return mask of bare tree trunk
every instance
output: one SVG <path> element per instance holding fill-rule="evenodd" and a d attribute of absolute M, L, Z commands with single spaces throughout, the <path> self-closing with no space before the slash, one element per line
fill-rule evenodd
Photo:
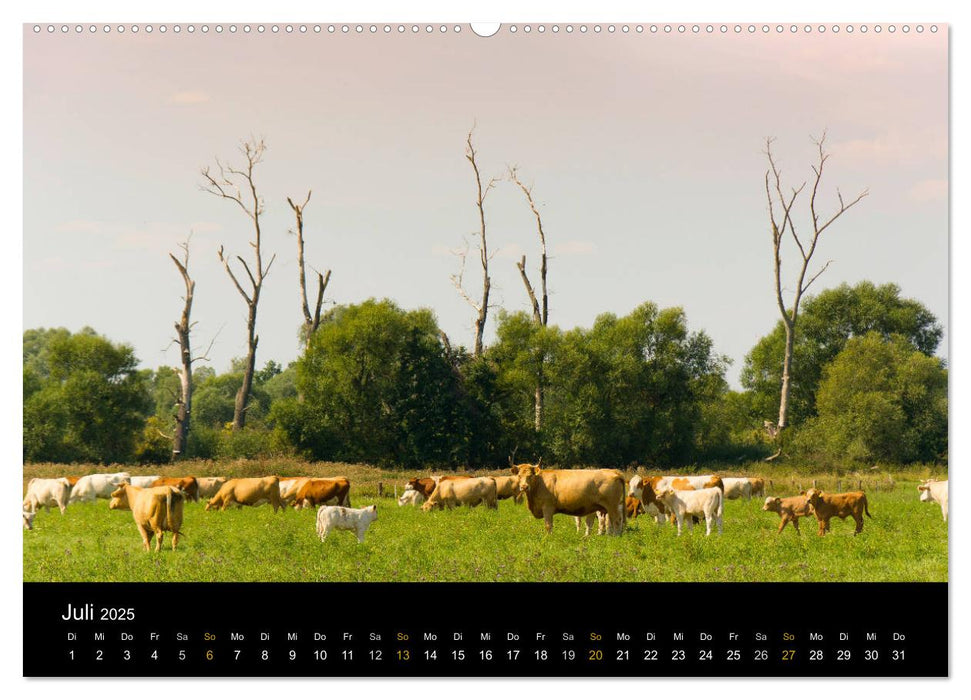
<path fill-rule="evenodd" d="M 176 428 L 172 437 L 173 441 L 172 459 L 176 460 L 185 456 L 187 442 L 191 424 L 192 390 L 192 366 L 195 360 L 207 359 L 208 352 L 201 356 L 193 357 L 191 351 L 190 335 L 193 324 L 190 319 L 194 296 L 195 284 L 189 273 L 189 239 L 179 246 L 184 250 L 182 261 L 170 253 L 170 257 L 182 276 L 185 286 L 184 304 L 180 320 L 174 324 L 180 349 L 181 368 L 178 373 L 180 381 L 180 393 L 175 416 Z"/>
<path fill-rule="evenodd" d="M 484 200 L 495 184 L 498 178 L 491 178 L 484 188 L 476 159 L 477 154 L 472 141 L 473 128 L 468 134 L 465 154 L 473 169 L 477 191 L 476 204 L 479 216 L 478 252 L 483 273 L 482 291 L 481 300 L 477 302 L 464 290 L 463 281 L 465 262 L 465 253 L 461 254 L 462 266 L 460 273 L 451 278 L 458 291 L 475 311 L 473 357 L 480 357 L 483 351 L 483 337 L 488 314 L 491 283 L 489 272 L 489 262 L 491 258 L 488 252 L 488 247 L 484 209 Z"/>
<path fill-rule="evenodd" d="M 305 261 L 305 244 L 303 232 L 303 214 L 311 195 L 309 190 L 307 196 L 302 204 L 296 205 L 289 196 L 286 200 L 295 213 L 297 227 L 296 232 L 298 248 L 298 273 L 304 323 L 303 330 L 303 340 L 305 344 L 309 343 L 310 338 L 319 326 L 323 297 L 331 275 L 331 270 L 327 270 L 325 274 L 317 272 L 318 282 L 317 295 L 313 314 L 309 305 L 306 284 Z"/>
<path fill-rule="evenodd" d="M 548 326 L 547 251 L 546 239 L 541 217 L 532 196 L 532 186 L 527 187 L 519 178 L 516 167 L 510 167 L 509 172 L 509 177 L 522 191 L 536 220 L 541 249 L 540 280 L 541 285 L 542 303 L 537 299 L 534 288 L 530 282 L 526 269 L 526 255 L 522 256 L 521 260 L 517 265 L 528 296 L 532 305 L 534 322 L 544 328 Z M 536 432 L 541 431 L 543 423 L 544 401 L 544 372 L 542 361 L 537 374 L 537 382 L 534 393 L 534 428 Z"/>
<path fill-rule="evenodd" d="M 813 166 L 814 178 L 809 203 L 811 231 L 807 240 L 801 239 L 796 231 L 792 213 L 793 205 L 805 187 L 806 182 L 786 193 L 782 185 L 781 172 L 775 161 L 771 149 L 773 139 L 767 139 L 765 153 L 770 164 L 765 176 L 765 189 L 768 205 L 773 247 L 774 279 L 777 305 L 786 330 L 786 343 L 784 353 L 778 422 L 775 426 L 766 420 L 766 427 L 773 438 L 781 441 L 783 430 L 787 427 L 792 378 L 792 363 L 800 304 L 804 295 L 814 281 L 825 272 L 832 261 L 828 261 L 807 280 L 808 271 L 821 234 L 840 216 L 868 195 L 868 190 L 864 190 L 853 200 L 847 203 L 837 188 L 838 208 L 826 221 L 821 221 L 816 210 L 816 201 L 825 163 L 830 156 L 825 151 L 826 132 L 817 142 L 818 160 Z M 800 254 L 800 265 L 791 306 L 787 309 L 783 296 L 782 265 L 781 247 L 783 238 L 789 233 Z M 781 448 L 770 459 L 778 457 L 781 452 Z M 781 212 L 777 219 L 776 206 Z"/>
<path fill-rule="evenodd" d="M 255 332 L 259 299 L 263 283 L 275 259 L 275 253 L 265 267 L 262 262 L 262 246 L 260 217 L 264 211 L 263 199 L 259 196 L 254 177 L 254 169 L 261 161 L 266 148 L 264 141 L 256 139 L 242 143 L 240 150 L 246 162 L 242 169 L 223 163 L 217 158 L 218 175 L 212 174 L 208 166 L 201 171 L 205 181 L 202 186 L 203 191 L 226 200 L 235 202 L 249 218 L 254 228 L 254 240 L 249 242 L 255 256 L 253 269 L 242 256 L 236 255 L 235 259 L 246 274 L 250 289 L 249 293 L 244 289 L 230 264 L 230 259 L 224 253 L 224 246 L 219 247 L 218 256 L 226 271 L 248 308 L 247 333 L 248 350 L 243 382 L 235 401 L 233 430 L 237 431 L 245 427 L 246 413 L 255 370 L 257 345 L 259 339 Z M 241 187 L 248 193 L 243 195 Z"/>

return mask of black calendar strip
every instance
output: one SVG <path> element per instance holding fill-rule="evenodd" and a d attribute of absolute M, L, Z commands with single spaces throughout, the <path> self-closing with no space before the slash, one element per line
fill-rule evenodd
<path fill-rule="evenodd" d="M 24 584 L 25 676 L 607 676 L 947 676 L 947 584 L 628 584 L 252 584 L 28 584 Z M 921 599 L 920 608 L 903 603 Z M 920 610 L 938 610 L 940 614 L 920 614 Z"/>

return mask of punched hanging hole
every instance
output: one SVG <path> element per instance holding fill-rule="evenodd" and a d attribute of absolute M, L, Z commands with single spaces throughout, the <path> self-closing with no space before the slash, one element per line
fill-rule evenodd
<path fill-rule="evenodd" d="M 470 26 L 472 30 L 477 36 L 485 38 L 491 37 L 497 33 L 501 27 L 501 23 L 471 23 Z"/>

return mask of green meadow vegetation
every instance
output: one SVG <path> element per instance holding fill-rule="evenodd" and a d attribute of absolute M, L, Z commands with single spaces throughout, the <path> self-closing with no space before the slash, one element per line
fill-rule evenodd
<path fill-rule="evenodd" d="M 866 519 L 863 533 L 854 538 L 852 520 L 834 520 L 830 536 L 817 537 L 815 518 L 801 519 L 801 536 L 790 527 L 777 536 L 778 515 L 761 511 L 761 499 L 726 501 L 723 536 L 705 537 L 703 524 L 678 538 L 673 525 L 658 526 L 644 515 L 630 522 L 623 537 L 584 537 L 576 532 L 572 517 L 556 516 L 550 537 L 522 504 L 500 501 L 498 512 L 482 508 L 426 513 L 412 507 L 399 507 L 393 497 L 413 474 L 362 465 L 293 462 L 197 462 L 155 469 L 131 468 L 136 473 L 250 476 L 260 474 L 349 476 L 353 507 L 378 504 L 378 517 L 360 546 L 351 532 L 335 532 L 322 544 L 315 535 L 313 510 L 274 512 L 269 506 L 205 513 L 203 503 L 187 503 L 179 549 L 172 552 L 168 532 L 164 549 L 158 554 L 144 552 L 130 512 L 108 510 L 107 501 L 69 506 L 65 514 L 39 512 L 32 531 L 23 531 L 24 581 L 744 581 L 946 581 L 948 577 L 948 531 L 937 505 L 919 502 L 916 487 L 923 477 L 947 478 L 939 469 L 918 466 L 891 472 L 841 473 L 796 472 L 754 463 L 731 474 L 761 474 L 770 480 L 769 495 L 791 495 L 815 483 L 825 490 L 865 488 L 873 518 Z M 26 465 L 24 479 L 115 470 L 85 465 Z"/>

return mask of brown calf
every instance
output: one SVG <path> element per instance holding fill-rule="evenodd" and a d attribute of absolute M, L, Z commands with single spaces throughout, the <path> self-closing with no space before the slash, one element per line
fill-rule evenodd
<path fill-rule="evenodd" d="M 803 495 L 785 498 L 773 497 L 767 497 L 763 506 L 763 511 L 774 512 L 778 513 L 781 517 L 781 523 L 778 529 L 778 534 L 782 532 L 787 524 L 791 521 L 798 534 L 799 530 L 798 521 L 800 517 L 807 517 L 811 515 L 812 511 L 803 492 Z"/>
<path fill-rule="evenodd" d="M 812 487 L 806 493 L 806 497 L 819 523 L 818 535 L 822 536 L 830 530 L 830 519 L 835 516 L 844 519 L 851 516 L 856 523 L 855 536 L 863 530 L 863 513 L 872 518 L 867 507 L 867 498 L 863 491 L 834 494 L 828 494 Z"/>

